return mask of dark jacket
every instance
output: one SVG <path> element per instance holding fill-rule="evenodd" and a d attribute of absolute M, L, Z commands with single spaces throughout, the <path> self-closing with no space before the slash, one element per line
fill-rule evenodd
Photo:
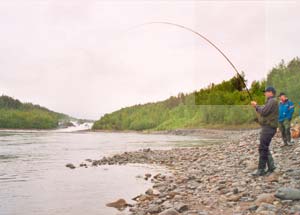
<path fill-rule="evenodd" d="M 287 99 L 285 102 L 280 102 L 279 109 L 279 122 L 283 122 L 286 119 L 291 120 L 294 112 L 294 106 L 293 102 L 292 102 Z"/>
<path fill-rule="evenodd" d="M 278 103 L 275 97 L 272 97 L 268 98 L 265 105 L 263 106 L 258 106 L 257 105 L 256 110 L 259 115 L 258 120 L 259 118 L 259 123 L 263 126 L 269 126 L 273 128 L 277 128 L 278 126 Z"/>

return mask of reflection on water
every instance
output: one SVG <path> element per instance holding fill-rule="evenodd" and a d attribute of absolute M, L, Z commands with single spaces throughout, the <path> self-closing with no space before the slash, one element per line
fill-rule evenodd
<path fill-rule="evenodd" d="M 194 137 L 163 135 L 150 135 L 131 133 L 117 133 L 73 132 L 39 131 L 0 131 L 0 215 L 18 214 L 63 214 L 67 215 L 88 214 L 117 214 L 116 209 L 105 207 L 106 203 L 121 198 L 129 200 L 136 195 L 145 191 L 151 183 L 135 176 L 147 173 L 154 173 L 164 170 L 142 165 L 110 166 L 70 169 L 65 167 L 65 163 L 73 163 L 77 165 L 86 158 L 97 159 L 120 152 L 136 150 L 142 148 L 165 149 L 175 146 L 187 146 L 201 144 L 206 144 L 204 140 Z"/>

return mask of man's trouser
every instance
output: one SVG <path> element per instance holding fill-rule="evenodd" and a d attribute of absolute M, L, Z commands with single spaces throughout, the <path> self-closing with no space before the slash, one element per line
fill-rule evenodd
<path fill-rule="evenodd" d="M 279 122 L 279 128 L 281 132 L 282 136 L 282 138 L 285 144 L 288 144 L 286 143 L 291 142 L 291 134 L 290 130 L 291 126 L 291 121 L 287 119 L 283 120 L 285 121 Z"/>
<path fill-rule="evenodd" d="M 268 126 L 263 126 L 261 132 L 260 136 L 259 155 L 259 162 L 258 169 L 262 169 L 263 170 L 266 168 L 266 164 L 268 160 L 268 154 L 271 155 L 270 150 L 269 152 L 269 147 L 272 139 L 276 133 L 277 128 L 273 128 Z"/>

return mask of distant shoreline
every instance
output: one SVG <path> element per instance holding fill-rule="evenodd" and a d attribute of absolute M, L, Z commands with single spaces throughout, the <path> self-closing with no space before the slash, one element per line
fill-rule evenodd
<path fill-rule="evenodd" d="M 239 134 L 246 132 L 244 131 L 249 131 L 258 130 L 259 128 L 258 126 L 248 127 L 243 127 L 234 126 L 236 127 L 218 128 L 193 128 L 185 129 L 163 130 L 146 130 L 142 131 L 130 130 L 109 130 L 89 129 L 81 130 L 67 131 L 63 131 L 63 129 L 33 129 L 23 128 L 25 129 L 20 128 L 14 129 L 4 128 L 0 128 L 0 131 L 15 132 L 13 131 L 20 132 L 22 131 L 27 132 L 45 132 L 50 131 L 54 132 L 56 131 L 62 133 L 76 133 L 80 132 L 103 133 L 121 133 L 128 134 L 132 133 L 137 134 L 164 135 L 168 135 L 191 136 L 199 136 L 203 138 L 226 139 L 230 139 L 234 137 L 239 136 Z"/>
<path fill-rule="evenodd" d="M 245 125 L 239 126 L 222 126 L 224 127 L 219 126 L 213 127 L 193 128 L 181 128 L 169 130 L 144 130 L 140 131 L 136 130 L 124 130 L 104 129 L 90 129 L 89 131 L 93 132 L 112 133 L 129 133 L 150 134 L 170 134 L 175 135 L 192 136 L 206 134 L 228 133 L 245 131 L 250 130 L 255 130 L 259 129 L 259 125 L 257 124 L 251 124 L 253 125 L 243 126 Z"/>

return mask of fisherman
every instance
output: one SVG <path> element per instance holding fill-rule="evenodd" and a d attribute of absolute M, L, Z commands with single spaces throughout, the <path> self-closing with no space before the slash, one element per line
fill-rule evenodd
<path fill-rule="evenodd" d="M 294 110 L 294 103 L 288 99 L 288 98 L 285 93 L 281 92 L 279 96 L 280 100 L 279 111 L 279 128 L 281 132 L 283 141 L 284 142 L 284 146 L 287 146 L 293 144 L 293 142 L 291 139 L 291 131 L 290 133 L 291 125 L 291 121 L 293 116 Z"/>
<path fill-rule="evenodd" d="M 258 115 L 259 122 L 261 126 L 260 140 L 259 151 L 259 160 L 258 167 L 257 171 L 252 176 L 262 176 L 268 173 L 272 173 L 276 169 L 269 147 L 272 139 L 276 133 L 278 125 L 278 103 L 275 96 L 276 95 L 276 91 L 274 87 L 269 86 L 265 89 L 264 93 L 266 98 L 266 103 L 264 106 L 260 106 L 254 101 L 251 102 L 251 105 L 255 108 Z M 267 173 L 265 170 L 267 165 L 268 168 Z"/>

